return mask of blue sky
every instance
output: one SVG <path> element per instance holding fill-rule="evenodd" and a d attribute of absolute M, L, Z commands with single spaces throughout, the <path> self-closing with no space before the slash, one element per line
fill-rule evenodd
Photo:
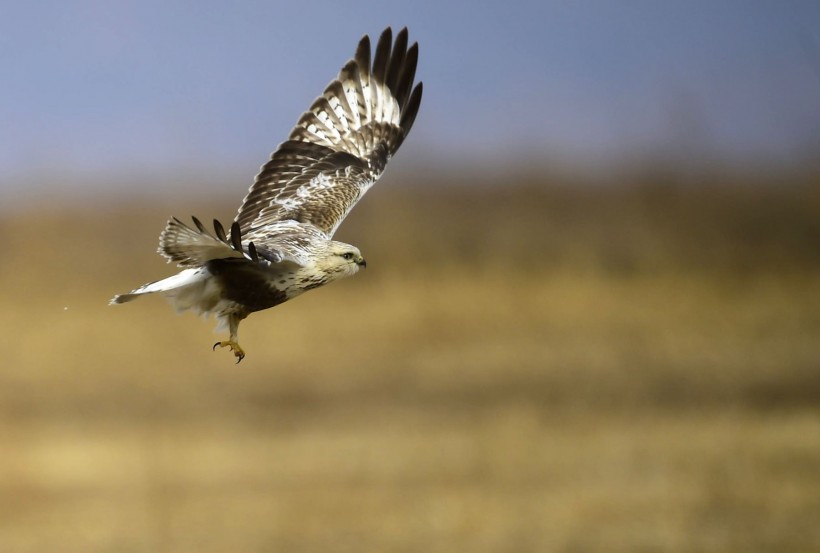
<path fill-rule="evenodd" d="M 351 55 L 361 34 L 377 35 L 386 25 L 409 27 L 411 39 L 420 42 L 419 78 L 425 82 L 425 96 L 415 128 L 398 157 L 401 164 L 434 163 L 482 167 L 526 160 L 591 165 L 667 152 L 718 159 L 795 162 L 820 145 L 820 1 L 691 1 L 393 2 L 143 1 L 7 2 L 0 9 L 0 136 L 0 189 L 7 192 L 30 180 L 60 176 L 72 181 L 109 180 L 115 188 L 123 173 L 157 176 L 187 173 L 243 175 L 247 182 L 303 111 Z"/>

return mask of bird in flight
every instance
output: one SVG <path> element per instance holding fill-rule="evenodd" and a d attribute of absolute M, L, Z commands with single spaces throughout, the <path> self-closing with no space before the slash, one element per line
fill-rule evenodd
<path fill-rule="evenodd" d="M 397 151 L 413 125 L 422 97 L 422 82 L 413 86 L 418 54 L 417 42 L 409 46 L 406 27 L 394 37 L 389 27 L 380 35 L 372 61 L 369 36 L 362 37 L 354 56 L 300 118 L 285 142 L 279 145 L 257 175 L 227 233 L 221 223 L 214 219 L 212 232 L 195 216 L 191 227 L 176 218 L 170 218 L 160 236 L 158 252 L 183 269 L 178 274 L 139 287 L 128 293 L 114 296 L 110 304 L 126 303 L 146 294 L 161 293 L 180 311 L 191 309 L 205 316 L 213 314 L 219 323 L 217 330 L 228 330 L 230 339 L 217 342 L 212 349 L 229 347 L 239 363 L 246 355 L 238 342 L 238 326 L 250 313 L 274 307 L 305 292 L 356 273 L 367 265 L 358 248 L 331 238 L 356 203 L 381 176 L 389 159 Z"/>

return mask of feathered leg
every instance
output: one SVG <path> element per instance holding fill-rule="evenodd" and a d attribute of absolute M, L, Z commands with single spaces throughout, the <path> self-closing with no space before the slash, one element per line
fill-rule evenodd
<path fill-rule="evenodd" d="M 238 328 L 239 322 L 245 317 L 235 314 L 227 314 L 230 335 L 230 339 L 225 341 L 219 341 L 214 344 L 213 349 L 215 351 L 217 347 L 223 348 L 228 346 L 237 358 L 237 364 L 243 360 L 245 356 L 245 351 L 238 345 Z"/>

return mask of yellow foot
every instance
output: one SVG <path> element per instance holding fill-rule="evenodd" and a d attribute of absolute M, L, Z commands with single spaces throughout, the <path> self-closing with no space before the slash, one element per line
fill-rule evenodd
<path fill-rule="evenodd" d="M 214 344 L 213 349 L 215 351 L 217 347 L 229 347 L 233 352 L 237 359 L 237 364 L 244 359 L 245 355 L 243 350 L 236 341 L 229 340 L 224 341 L 219 341 Z"/>

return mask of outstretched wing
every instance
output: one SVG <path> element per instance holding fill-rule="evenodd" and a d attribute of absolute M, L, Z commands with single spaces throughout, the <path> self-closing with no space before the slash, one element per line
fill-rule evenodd
<path fill-rule="evenodd" d="M 286 141 L 279 146 L 257 176 L 242 204 L 235 219 L 243 233 L 285 220 L 310 223 L 330 237 L 356 203 L 381 175 L 389 159 L 398 149 L 412 126 L 418 110 L 422 93 L 422 83 L 413 87 L 418 51 L 417 43 L 407 48 L 408 37 L 406 27 L 398 33 L 394 44 L 389 26 L 380 36 L 371 67 L 369 36 L 364 35 L 353 58 L 342 68 L 337 79 L 330 83 L 323 93 L 301 117 Z"/>

